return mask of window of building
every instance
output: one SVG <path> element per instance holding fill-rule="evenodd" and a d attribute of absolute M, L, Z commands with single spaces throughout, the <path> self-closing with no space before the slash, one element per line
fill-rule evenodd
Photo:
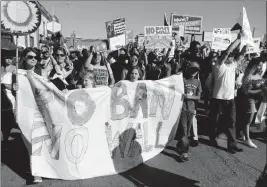
<path fill-rule="evenodd" d="M 30 36 L 30 47 L 34 47 L 34 37 Z"/>

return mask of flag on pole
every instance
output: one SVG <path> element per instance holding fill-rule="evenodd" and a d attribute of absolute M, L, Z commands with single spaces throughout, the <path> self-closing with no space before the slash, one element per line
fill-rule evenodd
<path fill-rule="evenodd" d="M 172 25 L 173 19 L 172 21 L 173 15 L 175 13 L 171 13 L 170 18 L 170 26 L 172 26 Z"/>
<path fill-rule="evenodd" d="M 167 19 L 166 14 L 165 12 L 164 14 L 164 26 L 170 26 Z"/>
<path fill-rule="evenodd" d="M 240 13 L 240 15 L 238 19 L 237 18 L 237 23 L 235 24 L 231 30 L 231 31 L 240 30 L 242 29 L 243 21 L 242 22 L 243 18 L 242 13 Z"/>
<path fill-rule="evenodd" d="M 237 22 L 231 30 L 231 31 L 236 30 L 242 29 L 244 31 L 245 35 L 245 36 L 241 38 L 240 50 L 242 50 L 242 49 L 244 45 L 249 45 L 247 46 L 253 47 L 255 46 L 253 40 L 252 34 L 249 21 L 247 15 L 245 7 L 243 7 L 243 10 L 240 16 L 237 20 Z"/>

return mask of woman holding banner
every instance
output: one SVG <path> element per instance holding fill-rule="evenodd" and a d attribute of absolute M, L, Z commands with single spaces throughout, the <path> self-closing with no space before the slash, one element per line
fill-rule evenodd
<path fill-rule="evenodd" d="M 264 94 L 267 93 L 267 88 L 263 81 L 262 80 L 262 69 L 263 63 L 261 59 L 259 58 L 253 58 L 249 63 L 245 71 L 244 76 L 242 80 L 242 85 L 240 91 L 239 89 L 238 98 L 239 102 L 238 102 L 241 106 L 240 105 L 242 120 L 241 127 L 244 134 L 243 139 L 245 144 L 249 147 L 253 148 L 257 148 L 257 147 L 251 140 L 249 134 L 249 128 L 251 123 L 252 123 L 255 112 L 257 112 L 256 105 L 256 101 L 260 99 L 262 100 Z"/>
<path fill-rule="evenodd" d="M 18 68 L 23 69 L 29 71 L 31 71 L 39 75 L 41 75 L 41 70 L 38 65 L 37 65 L 40 60 L 40 54 L 37 48 L 33 48 L 29 47 L 30 48 L 27 48 L 22 52 L 21 59 L 20 67 Z M 26 138 L 22 135 L 22 137 L 29 153 L 30 159 L 30 166 L 31 164 L 31 145 Z M 42 182 L 42 178 L 38 176 L 33 176 L 33 180 L 32 183 L 38 183 Z M 17 90 L 18 88 L 15 84 L 14 86 L 14 90 Z"/>

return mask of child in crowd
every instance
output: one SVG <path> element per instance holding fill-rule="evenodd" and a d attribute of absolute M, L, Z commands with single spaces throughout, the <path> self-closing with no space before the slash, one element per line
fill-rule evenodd
<path fill-rule="evenodd" d="M 85 88 L 95 88 L 96 86 L 96 77 L 94 73 L 94 71 L 90 70 L 89 70 L 83 75 L 82 80 L 82 87 Z"/>
<path fill-rule="evenodd" d="M 189 158 L 188 154 L 189 148 L 189 143 L 188 136 L 190 132 L 193 120 L 194 111 L 196 110 L 195 104 L 200 98 L 202 90 L 201 84 L 197 77 L 198 74 L 200 69 L 198 63 L 194 61 L 188 62 L 185 72 L 184 77 L 184 100 L 182 108 L 182 110 L 180 118 L 180 123 L 178 129 L 178 141 L 177 146 L 178 152 L 180 155 L 180 159 L 183 161 L 187 161 Z"/>

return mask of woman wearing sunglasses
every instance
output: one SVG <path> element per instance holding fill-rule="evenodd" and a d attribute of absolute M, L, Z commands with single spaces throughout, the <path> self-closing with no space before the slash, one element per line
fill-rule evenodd
<path fill-rule="evenodd" d="M 38 61 L 40 61 L 40 53 L 38 49 L 36 48 L 29 47 L 25 49 L 24 50 L 21 55 L 19 67 L 19 69 L 23 69 L 25 70 L 32 71 L 41 76 L 41 70 L 39 66 L 37 66 Z"/>
<path fill-rule="evenodd" d="M 23 69 L 26 70 L 31 71 L 41 76 L 41 71 L 40 66 L 37 65 L 38 61 L 40 61 L 40 54 L 38 49 L 36 48 L 27 47 L 22 53 L 21 56 L 21 61 L 19 69 Z M 42 178 L 39 176 L 33 176 L 32 179 L 33 180 L 32 183 L 38 183 L 42 182 Z M 24 142 L 27 148 L 27 150 L 32 150 L 28 147 L 31 147 L 26 139 L 25 139 L 23 135 L 22 137 L 25 141 Z M 31 153 L 29 153 L 30 159 L 31 161 Z M 15 90 L 17 90 L 17 86 L 15 86 Z M 31 166 L 31 162 L 30 160 L 30 164 Z"/>
<path fill-rule="evenodd" d="M 81 71 L 83 71 L 86 69 L 91 69 L 94 71 L 96 79 L 96 87 L 107 86 L 113 87 L 113 86 L 115 82 L 112 69 L 111 69 L 110 65 L 107 61 L 107 60 L 102 53 L 98 52 L 95 51 L 94 47 L 91 47 L 91 52 L 83 67 Z"/>
<path fill-rule="evenodd" d="M 52 82 L 59 88 L 57 89 L 63 90 L 67 89 L 69 85 L 72 81 L 72 77 L 69 75 L 72 73 L 73 69 L 73 64 L 69 59 L 66 51 L 65 48 L 59 47 L 55 49 L 54 57 L 56 65 L 52 74 L 53 75 L 52 80 L 53 78 Z"/>
<path fill-rule="evenodd" d="M 42 76 L 48 79 L 51 77 L 52 70 L 55 69 L 56 73 L 59 74 L 61 73 L 59 66 L 56 61 L 52 55 L 52 49 L 51 49 L 47 46 L 45 45 L 41 47 L 41 60 L 39 65 L 40 67 L 41 72 L 41 76 Z"/>

